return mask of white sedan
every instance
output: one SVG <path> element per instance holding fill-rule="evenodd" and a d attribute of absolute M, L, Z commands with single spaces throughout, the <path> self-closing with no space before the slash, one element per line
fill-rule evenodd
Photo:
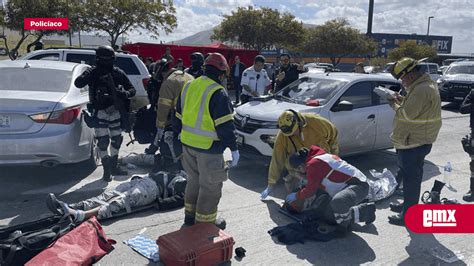
<path fill-rule="evenodd" d="M 46 61 L 0 61 L 0 165 L 37 164 L 50 167 L 59 164 L 80 162 L 88 159 L 95 164 L 97 157 L 94 148 L 94 131 L 86 126 L 82 118 L 82 112 L 89 100 L 87 87 L 80 89 L 74 86 L 74 80 L 88 68 L 86 64 Z"/>
<path fill-rule="evenodd" d="M 383 75 L 332 72 L 327 74 L 308 73 L 301 75 L 298 80 L 290 84 L 275 95 L 256 99 L 235 109 L 234 121 L 238 140 L 242 154 L 247 157 L 262 156 L 271 156 L 273 144 L 277 133 L 277 119 L 285 109 L 291 109 L 302 112 L 315 113 L 327 118 L 335 124 L 339 133 L 338 139 L 342 156 L 393 147 L 390 141 L 394 112 L 385 99 L 383 99 L 373 92 L 374 88 L 380 86 L 395 91 L 400 91 L 402 87 L 400 83 L 391 77 Z"/>

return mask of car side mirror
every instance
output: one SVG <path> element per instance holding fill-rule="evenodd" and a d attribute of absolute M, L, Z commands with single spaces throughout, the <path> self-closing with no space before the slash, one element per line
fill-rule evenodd
<path fill-rule="evenodd" d="M 353 109 L 353 104 L 351 102 L 347 101 L 342 101 L 332 107 L 331 110 L 331 111 L 335 112 L 346 111 L 352 111 Z"/>

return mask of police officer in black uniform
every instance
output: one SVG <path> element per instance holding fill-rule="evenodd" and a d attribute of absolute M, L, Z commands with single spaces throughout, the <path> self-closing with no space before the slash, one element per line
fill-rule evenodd
<path fill-rule="evenodd" d="M 195 52 L 190 55 L 191 63 L 192 64 L 189 68 L 185 69 L 185 72 L 191 75 L 195 78 L 197 78 L 204 74 L 203 73 L 204 56 L 202 53 L 198 52 Z"/>
<path fill-rule="evenodd" d="M 466 97 L 461 106 L 460 111 L 463 115 L 464 114 L 470 113 L 470 128 L 471 130 L 470 135 L 466 135 L 462 140 L 462 144 L 465 151 L 471 157 L 470 168 L 471 175 L 470 180 L 470 190 L 463 196 L 463 200 L 469 202 L 474 202 L 474 145 L 473 141 L 474 131 L 474 107 L 472 101 L 474 98 L 474 89 L 471 89 L 471 91 Z"/>
<path fill-rule="evenodd" d="M 115 53 L 113 49 L 109 46 L 100 46 L 96 51 L 96 66 L 88 69 L 80 76 L 75 81 L 75 86 L 81 88 L 87 85 L 89 86 L 89 99 L 88 110 L 92 115 L 94 123 L 89 123 L 88 126 L 93 127 L 103 168 L 103 179 L 106 181 L 111 181 L 111 175 L 124 175 L 129 174 L 125 171 L 120 169 L 117 165 L 119 149 L 123 140 L 122 133 L 122 129 L 129 132 L 128 112 L 130 103 L 129 99 L 135 95 L 136 91 L 125 74 L 121 69 L 114 67 Z M 108 151 L 110 143 L 110 156 Z"/>

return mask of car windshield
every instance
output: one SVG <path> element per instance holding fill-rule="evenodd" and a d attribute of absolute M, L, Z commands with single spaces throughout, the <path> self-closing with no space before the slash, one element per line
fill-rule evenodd
<path fill-rule="evenodd" d="M 307 104 L 311 101 L 312 102 L 317 101 L 317 105 L 321 106 L 326 104 L 338 90 L 344 86 L 348 82 L 339 80 L 324 79 L 313 77 L 302 77 L 285 87 L 284 89 L 277 93 L 276 97 L 281 97 L 285 100 L 301 104 Z"/>
<path fill-rule="evenodd" d="M 474 64 L 472 65 L 453 65 L 447 69 L 446 74 L 474 74 Z"/>
<path fill-rule="evenodd" d="M 4 68 L 0 70 L 0 91 L 8 90 L 29 91 L 61 92 L 67 92 L 70 86 L 72 76 L 72 72 L 63 70 L 51 69 L 17 68 Z"/>

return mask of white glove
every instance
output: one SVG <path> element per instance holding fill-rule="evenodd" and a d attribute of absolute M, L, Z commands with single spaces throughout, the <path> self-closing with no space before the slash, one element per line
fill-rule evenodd
<path fill-rule="evenodd" d="M 272 186 L 267 186 L 267 188 L 263 191 L 261 193 L 261 200 L 262 200 L 266 199 L 271 192 L 272 192 L 273 188 Z"/>
<path fill-rule="evenodd" d="M 231 151 L 232 159 L 232 163 L 231 161 L 230 167 L 234 167 L 237 166 L 240 156 L 239 151 L 237 150 L 233 151 Z"/>
<path fill-rule="evenodd" d="M 157 147 L 159 147 L 159 143 L 163 135 L 163 129 L 159 128 L 157 128 L 156 134 L 153 144 Z"/>

